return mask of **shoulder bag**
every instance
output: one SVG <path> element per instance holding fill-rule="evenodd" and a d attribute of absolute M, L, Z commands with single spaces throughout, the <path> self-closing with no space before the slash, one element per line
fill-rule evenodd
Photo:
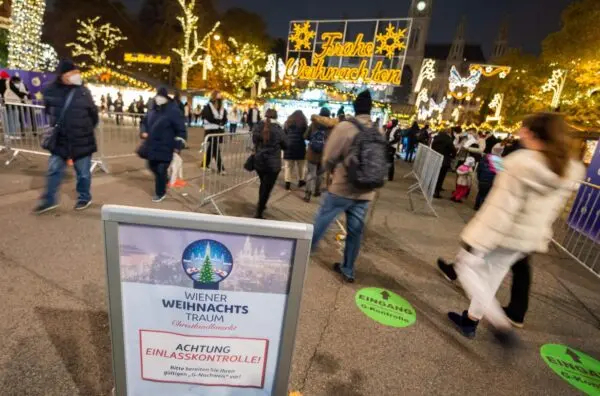
<path fill-rule="evenodd" d="M 42 148 L 51 152 L 55 150 L 57 145 L 58 135 L 59 131 L 63 126 L 64 119 L 67 111 L 73 99 L 75 92 L 78 88 L 73 88 L 68 94 L 64 105 L 62 109 L 59 117 L 53 127 L 48 128 L 42 136 L 41 146 Z"/>

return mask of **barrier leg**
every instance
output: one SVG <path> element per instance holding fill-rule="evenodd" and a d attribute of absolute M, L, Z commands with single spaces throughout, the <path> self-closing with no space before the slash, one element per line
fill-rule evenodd
<path fill-rule="evenodd" d="M 5 161 L 5 166 L 6 166 L 10 165 L 12 161 L 16 159 L 20 152 L 20 150 L 13 150 L 13 154 L 12 155 L 9 159 Z"/>
<path fill-rule="evenodd" d="M 213 206 L 219 215 L 223 216 L 224 214 L 220 209 L 216 202 L 212 197 L 210 200 L 210 201 Z"/>

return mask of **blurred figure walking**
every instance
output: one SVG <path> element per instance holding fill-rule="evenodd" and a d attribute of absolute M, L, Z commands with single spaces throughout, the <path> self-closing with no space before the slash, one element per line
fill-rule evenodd
<path fill-rule="evenodd" d="M 77 179 L 76 189 L 78 197 L 74 210 L 84 210 L 92 203 L 91 188 L 91 155 L 97 151 L 94 130 L 98 123 L 98 110 L 88 89 L 82 86 L 82 76 L 76 65 L 71 60 L 61 60 L 56 72 L 58 76 L 55 82 L 45 90 L 44 95 L 46 112 L 50 117 L 50 125 L 54 125 L 53 138 L 46 140 L 45 148 L 51 152 L 48 168 L 46 190 L 34 212 L 40 214 L 55 209 L 57 205 L 56 195 L 63 179 L 67 161 L 72 159 Z"/>
<path fill-rule="evenodd" d="M 155 176 L 155 194 L 152 201 L 156 203 L 162 202 L 166 197 L 168 178 L 168 170 L 174 155 L 179 153 L 185 146 L 187 135 L 184 117 L 176 101 L 169 98 L 166 87 L 160 87 L 157 92 L 153 105 L 141 122 L 141 137 L 145 140 L 138 154 L 148 160 L 148 166 Z"/>
<path fill-rule="evenodd" d="M 219 91 L 213 91 L 209 102 L 205 105 L 201 115 L 204 123 L 205 136 L 216 134 L 223 134 L 227 121 L 227 112 L 224 107 L 222 95 Z M 204 166 L 208 169 L 210 169 L 211 160 L 214 158 L 217 162 L 217 172 L 221 174 L 225 171 L 222 161 L 220 145 L 223 141 L 223 137 L 211 137 L 208 141 Z"/>
<path fill-rule="evenodd" d="M 443 160 L 435 190 L 434 198 L 441 198 L 441 192 L 446 176 L 452 165 L 452 160 L 456 155 L 457 151 L 454 144 L 454 140 L 448 131 L 442 129 L 434 138 L 432 142 L 431 148 L 438 153 L 443 155 Z"/>
<path fill-rule="evenodd" d="M 306 184 L 305 179 L 305 165 L 306 145 L 304 139 L 308 124 L 306 117 L 300 109 L 291 114 L 284 125 L 284 131 L 287 137 L 288 145 L 284 153 L 284 170 L 285 186 L 286 190 L 290 190 L 294 170 L 296 170 L 298 183 L 298 187 L 301 188 Z"/>
<path fill-rule="evenodd" d="M 330 225 L 340 213 L 346 213 L 346 237 L 343 262 L 334 264 L 333 270 L 340 273 L 346 282 L 355 282 L 354 266 L 359 253 L 364 226 L 369 204 L 375 197 L 375 189 L 384 185 L 388 170 L 386 158 L 387 141 L 371 120 L 372 100 L 370 92 L 366 90 L 357 95 L 354 104 L 356 118 L 342 122 L 333 129 L 324 150 L 323 161 L 325 170 L 333 170 L 333 180 L 328 192 L 325 196 L 315 217 L 314 231 L 312 243 L 312 250 L 315 251 Z"/>
<path fill-rule="evenodd" d="M 274 187 L 282 166 L 282 150 L 287 149 L 287 138 L 281 127 L 277 122 L 277 112 L 273 109 L 268 109 L 265 114 L 265 119 L 257 124 L 254 128 L 252 134 L 255 154 L 254 157 L 254 167 L 258 174 L 260 180 L 259 197 L 255 218 L 264 219 L 264 212 L 271 193 Z"/>
<path fill-rule="evenodd" d="M 323 176 L 322 158 L 325 146 L 333 128 L 339 123 L 339 120 L 330 118 L 331 114 L 327 107 L 322 107 L 319 114 L 311 116 L 311 125 L 307 130 L 305 136 L 307 143 L 306 155 L 307 165 L 307 173 L 306 177 L 307 181 L 304 200 L 309 203 L 312 196 L 319 197 L 321 194 L 321 187 Z"/>
<path fill-rule="evenodd" d="M 519 133 L 524 148 L 506 158 L 504 162 L 504 171 L 498 174 L 489 196 L 481 209 L 464 229 L 461 235 L 461 249 L 457 256 L 455 268 L 462 286 L 471 298 L 471 306 L 462 313 L 449 312 L 448 316 L 464 336 L 473 338 L 480 319 L 485 317 L 494 328 L 499 341 L 509 346 L 515 342 L 510 323 L 495 297 L 497 291 L 510 267 L 519 260 L 534 252 L 547 252 L 552 235 L 552 225 L 576 184 L 572 181 L 581 179 L 584 174 L 584 167 L 570 157 L 566 123 L 561 116 L 555 113 L 539 113 L 525 119 Z"/>

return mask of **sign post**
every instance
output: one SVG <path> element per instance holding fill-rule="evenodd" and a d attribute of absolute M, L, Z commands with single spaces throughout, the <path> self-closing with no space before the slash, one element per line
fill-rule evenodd
<path fill-rule="evenodd" d="M 169 395 L 286 395 L 302 290 L 309 256 L 312 226 L 306 224 L 277 222 L 117 206 L 105 206 L 102 210 L 106 256 L 108 296 L 116 396 L 141 394 L 150 396 Z"/>

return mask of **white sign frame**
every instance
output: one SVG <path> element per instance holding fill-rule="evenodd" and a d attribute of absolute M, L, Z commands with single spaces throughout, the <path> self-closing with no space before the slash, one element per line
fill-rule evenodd
<path fill-rule="evenodd" d="M 107 276 L 107 292 L 112 350 L 112 360 L 116 396 L 127 396 L 127 369 L 125 361 L 124 328 L 119 243 L 119 224 L 148 226 L 209 232 L 280 238 L 295 240 L 295 249 L 293 254 L 287 299 L 284 312 L 282 328 L 273 387 L 270 391 L 272 395 L 282 395 L 287 394 L 293 351 L 299 315 L 302 292 L 310 255 L 313 226 L 308 224 L 259 220 L 244 218 L 221 216 L 110 205 L 102 207 L 102 215 Z"/>

